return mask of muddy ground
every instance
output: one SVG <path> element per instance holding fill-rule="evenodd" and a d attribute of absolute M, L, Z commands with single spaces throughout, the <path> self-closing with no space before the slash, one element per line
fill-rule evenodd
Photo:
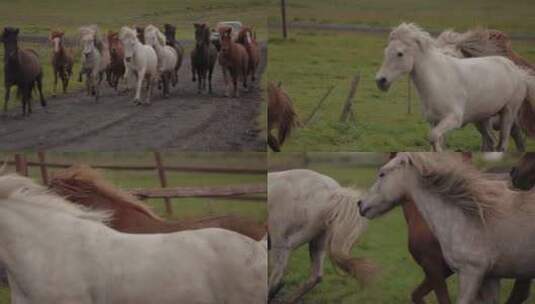
<path fill-rule="evenodd" d="M 67 151 L 124 151 L 158 149 L 169 149 L 193 151 L 265 151 L 265 141 L 258 117 L 264 104 L 259 80 L 250 87 L 248 93 L 242 89 L 240 98 L 228 98 L 223 96 L 224 87 L 222 74 L 218 64 L 214 73 L 213 84 L 214 94 L 197 94 L 197 84 L 192 82 L 191 77 L 189 55 L 189 50 L 185 57 L 180 73 L 178 86 L 172 89 L 170 98 L 163 99 L 160 91 L 154 90 L 151 106 L 137 106 L 132 102 L 133 94 L 118 94 L 105 83 L 98 102 L 83 92 L 72 93 L 58 97 L 46 96 L 49 104 L 46 112 L 35 99 L 33 103 L 33 112 L 30 117 L 22 118 L 20 105 L 8 111 L 7 115 L 0 116 L 0 150 L 45 149 Z M 264 72 L 267 60 L 267 47 L 262 45 L 262 60 L 259 68 L 258 76 Z M 80 67 L 75 66 L 75 75 Z"/>

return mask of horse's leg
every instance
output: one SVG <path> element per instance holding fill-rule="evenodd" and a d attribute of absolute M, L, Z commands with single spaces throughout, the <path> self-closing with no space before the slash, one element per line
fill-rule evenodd
<path fill-rule="evenodd" d="M 228 76 L 226 67 L 222 66 L 222 70 L 224 82 L 225 88 L 224 96 L 227 97 L 230 95 L 230 91 L 229 86 Z"/>
<path fill-rule="evenodd" d="M 54 76 L 54 83 L 53 92 L 52 96 L 55 97 L 56 97 L 57 93 L 57 86 L 58 76 L 58 72 L 55 67 L 53 72 Z"/>
<path fill-rule="evenodd" d="M 483 280 L 483 281 L 477 297 L 477 303 L 486 304 L 498 304 L 499 300 L 500 280 L 496 278 L 487 278 Z"/>
<path fill-rule="evenodd" d="M 511 135 L 515 143 L 516 148 L 518 152 L 524 152 L 525 150 L 525 140 L 521 129 L 516 121 L 515 122 L 512 127 L 511 131 Z"/>
<path fill-rule="evenodd" d="M 467 270 L 461 270 L 458 275 L 459 277 L 459 283 L 458 281 L 459 291 L 457 304 L 473 304 L 476 299 L 483 280 L 483 273 L 474 269 L 474 270 Z"/>
<path fill-rule="evenodd" d="M 146 68 L 142 68 L 139 72 L 138 70 L 138 76 L 137 83 L 136 92 L 134 100 L 134 103 L 138 104 L 140 103 L 141 91 L 142 86 L 144 78 L 145 78 L 146 70 Z"/>
<path fill-rule="evenodd" d="M 529 298 L 531 285 L 531 280 L 529 279 L 517 279 L 514 284 L 513 290 L 512 290 L 510 295 L 506 303 L 507 304 L 519 304 L 523 303 Z"/>
<path fill-rule="evenodd" d="M 442 145 L 444 138 L 444 134 L 453 129 L 461 127 L 462 123 L 462 120 L 457 114 L 453 113 L 441 120 L 431 131 L 429 137 L 431 143 L 435 152 L 442 152 Z"/>
<path fill-rule="evenodd" d="M 503 152 L 501 151 L 506 151 L 508 145 L 508 141 L 511 134 L 512 127 L 515 122 L 515 117 L 514 117 L 511 109 L 507 106 L 500 111 L 501 120 L 500 129 L 500 138 L 498 146 L 498 151 Z"/>
<path fill-rule="evenodd" d="M 273 265 L 269 278 L 268 282 L 269 290 L 269 300 L 273 299 L 283 286 L 282 279 L 286 270 L 290 253 L 290 249 L 288 247 L 276 246 L 272 246 L 269 253 L 270 257 L 270 265 Z"/>
<path fill-rule="evenodd" d="M 301 286 L 298 289 L 290 298 L 287 303 L 295 303 L 304 296 L 304 294 L 314 288 L 317 284 L 321 282 L 323 275 L 324 262 L 326 251 L 326 235 L 325 233 L 320 236 L 316 238 L 309 242 L 309 253 L 311 261 L 312 266 L 310 275 L 307 281 Z"/>
<path fill-rule="evenodd" d="M 48 105 L 47 104 L 43 94 L 42 87 L 42 79 L 43 77 L 41 73 L 37 78 L 36 81 L 38 90 L 40 97 L 41 106 L 44 108 Z M 31 87 L 30 90 L 32 89 Z"/>
<path fill-rule="evenodd" d="M 490 118 L 479 122 L 476 122 L 475 125 L 482 137 L 481 151 L 487 151 L 485 152 L 493 151 L 495 146 L 495 141 L 491 128 L 492 128 Z"/>
<path fill-rule="evenodd" d="M 4 109 L 4 116 L 7 112 L 7 108 L 8 102 L 10 98 L 10 91 L 11 87 L 10 85 L 6 85 L 5 88 L 5 92 Z"/>
<path fill-rule="evenodd" d="M 212 86 L 212 79 L 214 68 L 215 65 L 211 65 L 208 72 L 208 79 L 209 89 L 209 93 L 211 94 L 213 93 Z"/>
<path fill-rule="evenodd" d="M 413 304 L 425 304 L 424 298 L 432 289 L 432 288 L 429 276 L 425 275 L 424 279 L 411 294 L 411 299 Z"/>
<path fill-rule="evenodd" d="M 157 78 L 156 78 L 151 75 L 150 74 L 147 78 L 147 89 L 146 104 L 149 105 L 151 104 L 151 100 L 152 92 L 154 86 L 154 82 L 155 82 Z"/>

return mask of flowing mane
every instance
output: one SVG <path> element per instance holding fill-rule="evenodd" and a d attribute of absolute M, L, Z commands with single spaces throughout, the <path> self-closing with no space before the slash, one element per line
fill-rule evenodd
<path fill-rule="evenodd" d="M 108 198 L 115 204 L 121 205 L 124 208 L 133 209 L 150 217 L 156 219 L 161 220 L 161 218 L 157 215 L 144 204 L 128 193 L 119 189 L 108 182 L 105 179 L 99 172 L 86 165 L 76 165 L 55 174 L 50 183 L 50 187 L 60 192 L 68 198 L 76 199 L 74 198 L 82 199 L 88 197 L 91 193 L 95 192 Z"/>
<path fill-rule="evenodd" d="M 166 39 L 166 38 L 163 34 L 156 26 L 152 25 L 149 25 L 145 28 L 144 33 L 145 35 L 149 34 L 152 35 L 156 35 L 158 41 L 161 46 L 165 46 L 167 42 Z"/>
<path fill-rule="evenodd" d="M 120 31 L 119 34 L 119 36 L 120 40 L 131 39 L 136 39 L 137 41 L 137 32 L 136 30 L 126 26 L 123 26 Z"/>
<path fill-rule="evenodd" d="M 458 205 L 467 215 L 479 217 L 483 223 L 504 214 L 509 211 L 511 206 L 503 202 L 514 201 L 515 207 L 519 206 L 518 204 L 535 199 L 535 192 L 527 193 L 510 190 L 507 183 L 501 180 L 490 179 L 472 165 L 463 162 L 461 158 L 450 153 L 408 153 L 409 157 L 420 176 L 425 188 L 444 198 L 446 202 Z"/>
<path fill-rule="evenodd" d="M 416 43 L 424 50 L 428 49 L 435 46 L 435 41 L 429 33 L 424 30 L 414 23 L 402 23 L 392 30 L 389 36 L 389 41 L 395 40 L 399 40 L 407 44 L 412 44 Z"/>
<path fill-rule="evenodd" d="M 52 193 L 45 187 L 38 184 L 28 177 L 24 177 L 13 173 L 0 175 L 0 205 L 12 203 L 11 200 L 17 200 L 15 204 L 26 205 L 30 207 L 50 210 L 69 214 L 77 218 L 93 221 L 105 224 L 111 220 L 112 214 L 108 211 L 99 211 L 72 204 L 56 194 Z"/>

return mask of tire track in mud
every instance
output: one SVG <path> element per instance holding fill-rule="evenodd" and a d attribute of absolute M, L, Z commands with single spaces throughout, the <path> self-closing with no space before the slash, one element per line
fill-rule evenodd
<path fill-rule="evenodd" d="M 137 106 L 133 104 L 131 95 L 120 95 L 104 84 L 100 100 L 96 102 L 83 92 L 75 92 L 56 98 L 47 97 L 50 106 L 46 112 L 34 101 L 34 112 L 29 118 L 19 119 L 11 117 L 0 117 L 0 149 L 7 150 L 36 149 L 49 149 L 67 151 L 125 151 L 155 149 L 169 149 L 199 151 L 233 151 L 237 150 L 258 151 L 265 151 L 265 139 L 258 137 L 261 126 L 257 126 L 257 118 L 264 104 L 258 81 L 249 92 L 242 91 L 241 98 L 223 98 L 224 87 L 220 68 L 216 66 L 213 79 L 214 95 L 197 94 L 197 84 L 191 81 L 189 54 L 187 51 L 179 77 L 180 81 L 177 87 L 172 90 L 170 98 L 162 99 L 160 91 L 154 90 L 151 106 Z M 267 46 L 262 44 L 262 60 L 258 75 L 262 76 L 267 60 Z M 9 116 L 20 115 L 20 106 L 8 111 Z"/>

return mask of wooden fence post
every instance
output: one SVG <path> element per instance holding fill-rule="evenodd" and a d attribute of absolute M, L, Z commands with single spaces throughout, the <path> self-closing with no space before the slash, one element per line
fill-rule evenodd
<path fill-rule="evenodd" d="M 286 9 L 286 0 L 281 0 L 281 6 L 282 24 L 282 28 L 283 38 L 286 39 L 287 39 L 287 28 Z"/>
<path fill-rule="evenodd" d="M 43 184 L 46 185 L 48 185 L 48 174 L 46 165 L 45 152 L 43 151 L 38 151 L 38 155 L 40 170 Z"/>
<path fill-rule="evenodd" d="M 156 151 L 155 150 L 154 154 L 160 182 L 160 184 L 162 188 L 166 188 L 167 186 L 167 181 L 164 167 L 160 152 Z M 166 213 L 169 215 L 173 215 L 173 211 L 170 199 L 166 197 L 167 198 L 164 198 Z"/>
<path fill-rule="evenodd" d="M 360 72 L 354 76 L 354 77 L 351 83 L 351 86 L 349 94 L 344 105 L 340 119 L 341 122 L 345 122 L 349 119 L 351 118 L 355 124 L 356 120 L 353 111 L 353 100 L 357 90 L 360 79 Z"/>
<path fill-rule="evenodd" d="M 16 172 L 21 175 L 26 176 L 28 176 L 28 170 L 27 161 L 24 155 L 20 154 L 15 154 L 14 156 Z"/>

